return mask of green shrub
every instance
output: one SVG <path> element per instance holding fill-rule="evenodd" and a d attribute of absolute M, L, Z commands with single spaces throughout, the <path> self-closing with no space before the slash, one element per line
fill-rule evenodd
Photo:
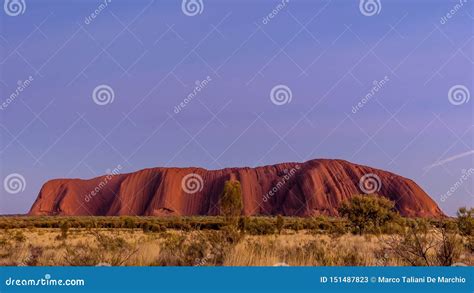
<path fill-rule="evenodd" d="M 161 246 L 160 254 L 155 264 L 161 266 L 210 266 L 223 265 L 225 258 L 229 252 L 241 239 L 241 234 L 236 230 L 234 226 L 226 226 L 220 231 L 199 231 L 192 234 L 172 233 L 165 233 L 165 239 Z"/>
<path fill-rule="evenodd" d="M 450 222 L 444 222 L 440 228 L 438 228 L 439 236 L 438 244 L 436 248 L 436 255 L 437 265 L 444 266 L 450 266 L 455 263 L 456 263 L 460 256 L 462 251 L 462 240 L 458 234 L 458 230 L 454 223 Z"/>
<path fill-rule="evenodd" d="M 156 233 L 161 232 L 167 231 L 165 230 L 167 229 L 159 224 L 150 224 L 149 227 L 149 231 Z"/>
<path fill-rule="evenodd" d="M 233 181 L 229 180 L 225 182 L 223 191 L 221 195 L 219 204 L 220 210 L 221 215 L 228 219 L 234 219 L 241 215 L 243 206 L 242 197 L 241 185 L 239 181 Z"/>
<path fill-rule="evenodd" d="M 123 223 L 122 227 L 125 228 L 132 229 L 136 228 L 136 225 L 135 220 L 129 217 L 125 217 L 123 220 Z"/>
<path fill-rule="evenodd" d="M 356 195 L 350 199 L 342 203 L 342 204 L 339 208 L 339 214 L 348 219 L 351 224 L 353 231 L 361 235 L 367 232 L 380 233 L 382 228 L 387 224 L 394 221 L 398 216 L 394 209 L 394 203 L 386 198 L 378 195 Z"/>
<path fill-rule="evenodd" d="M 458 210 L 457 215 L 457 221 L 460 233 L 465 236 L 472 235 L 474 235 L 474 208 L 467 209 L 466 207 L 463 207 Z"/>
<path fill-rule="evenodd" d="M 433 232 L 433 226 L 428 220 L 422 219 L 406 220 L 406 226 L 400 235 L 392 235 L 386 242 L 386 248 L 398 259 L 404 263 L 413 266 L 450 266 L 459 260 L 462 249 L 462 239 L 457 233 L 457 228 L 450 222 L 439 222 L 437 226 Z"/>
<path fill-rule="evenodd" d="M 150 232 L 150 224 L 149 226 L 148 222 L 144 222 L 146 223 L 143 223 L 142 228 L 143 232 L 146 233 Z"/>
<path fill-rule="evenodd" d="M 251 218 L 248 222 L 245 231 L 252 235 L 267 235 L 274 234 L 275 232 L 275 227 L 274 223 L 267 218 Z"/>
<path fill-rule="evenodd" d="M 250 221 L 248 217 L 240 217 L 238 223 L 238 228 L 241 233 L 245 233 L 248 230 L 249 222 Z"/>
<path fill-rule="evenodd" d="M 95 238 L 95 243 L 85 243 L 81 242 L 73 246 L 67 246 L 64 260 L 67 265 L 74 266 L 95 266 L 99 265 L 118 266 L 124 265 L 138 250 L 135 245 L 130 244 L 121 237 L 114 235 L 107 235 L 101 231 L 91 231 Z"/>

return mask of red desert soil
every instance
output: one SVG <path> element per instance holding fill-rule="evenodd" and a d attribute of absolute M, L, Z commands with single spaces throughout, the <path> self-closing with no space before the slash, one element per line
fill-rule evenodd
<path fill-rule="evenodd" d="M 380 180 L 380 186 L 368 186 L 378 194 L 394 201 L 397 209 L 403 216 L 418 217 L 443 217 L 443 213 L 437 205 L 414 181 L 389 172 L 355 164 L 341 160 L 316 159 L 302 163 L 285 163 L 254 168 L 230 168 L 219 170 L 208 170 L 200 168 L 151 168 L 127 174 L 103 176 L 88 180 L 74 179 L 57 179 L 45 183 L 30 211 L 29 215 L 62 215 L 75 216 L 84 215 L 109 216 L 130 215 L 157 216 L 180 215 L 184 216 L 199 215 L 219 215 L 218 202 L 225 180 L 237 180 L 241 182 L 244 207 L 243 215 L 270 215 L 303 216 L 326 215 L 337 216 L 337 209 L 341 202 L 354 195 L 363 193 L 359 184 L 362 177 L 367 174 L 376 174 Z M 202 184 L 197 180 L 188 180 L 187 193 L 183 187 L 183 178 L 192 173 L 199 175 L 202 179 Z M 193 179 L 200 178 L 192 174 Z"/>

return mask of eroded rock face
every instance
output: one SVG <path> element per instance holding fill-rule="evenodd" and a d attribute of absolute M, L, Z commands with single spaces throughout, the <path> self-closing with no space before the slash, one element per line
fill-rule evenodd
<path fill-rule="evenodd" d="M 326 215 L 337 216 L 337 209 L 341 202 L 354 195 L 372 191 L 395 202 L 397 210 L 404 216 L 417 217 L 442 217 L 443 213 L 436 204 L 415 182 L 392 173 L 340 160 L 317 159 L 302 163 L 285 163 L 254 168 L 230 168 L 219 170 L 207 170 L 200 168 L 156 168 L 142 170 L 134 173 L 103 176 L 88 180 L 72 179 L 58 179 L 47 182 L 42 188 L 37 199 L 31 208 L 30 215 L 67 215 L 71 216 L 88 215 L 116 216 L 123 215 L 164 216 L 216 215 L 220 213 L 217 204 L 226 180 L 237 180 L 241 182 L 244 207 L 243 215 L 270 215 L 303 216 Z M 365 174 L 368 178 L 364 187 L 360 186 L 361 179 Z"/>

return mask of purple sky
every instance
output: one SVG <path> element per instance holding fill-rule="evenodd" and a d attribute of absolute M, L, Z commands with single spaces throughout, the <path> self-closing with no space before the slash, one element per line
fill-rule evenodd
<path fill-rule="evenodd" d="M 453 214 L 459 206 L 473 206 L 473 176 L 468 170 L 473 167 L 473 102 L 466 99 L 474 93 L 473 78 L 474 54 L 472 0 L 460 6 L 458 1 L 375 1 L 377 8 L 373 15 L 356 1 L 288 1 L 219 1 L 203 0 L 197 15 L 187 16 L 193 11 L 183 10 L 181 1 L 112 1 L 105 6 L 103 1 L 81 1 L 26 0 L 18 16 L 8 16 L 16 11 L 1 11 L 0 33 L 1 91 L 0 106 L 0 214 L 24 213 L 28 211 L 44 182 L 54 178 L 92 178 L 121 165 L 123 173 L 156 166 L 197 166 L 214 169 L 230 166 L 253 166 L 318 158 L 338 158 L 391 171 L 414 180 L 424 188 L 446 213 Z M 114 93 L 114 101 L 101 106 L 93 100 L 94 89 L 101 85 L 109 85 Z M 278 85 L 286 85 L 291 91 L 291 100 L 277 106 L 270 97 L 271 90 Z M 15 191 L 2 186 L 11 174 L 20 174 L 27 183 Z M 210 80 L 177 114 L 173 110 L 194 91 L 196 82 Z M 352 110 L 373 88 L 375 81 L 385 80 L 385 84 L 359 109 Z M 24 89 L 11 100 L 19 81 Z"/>

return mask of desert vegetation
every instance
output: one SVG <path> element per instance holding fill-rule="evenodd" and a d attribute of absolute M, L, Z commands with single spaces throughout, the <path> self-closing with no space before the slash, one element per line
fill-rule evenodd
<path fill-rule="evenodd" d="M 222 205 L 224 213 L 218 217 L 190 217 L 168 218 L 144 217 L 0 217 L 0 265 L 15 266 L 49 266 L 53 265 L 76 266 L 268 266 L 279 265 L 302 266 L 429 266 L 474 265 L 474 209 L 460 208 L 456 218 L 434 219 L 421 219 L 403 218 L 394 211 L 392 202 L 377 196 L 357 196 L 340 206 L 340 218 L 319 217 L 307 218 L 283 217 L 239 217 L 241 208 L 240 185 L 229 182 L 224 190 Z"/>

